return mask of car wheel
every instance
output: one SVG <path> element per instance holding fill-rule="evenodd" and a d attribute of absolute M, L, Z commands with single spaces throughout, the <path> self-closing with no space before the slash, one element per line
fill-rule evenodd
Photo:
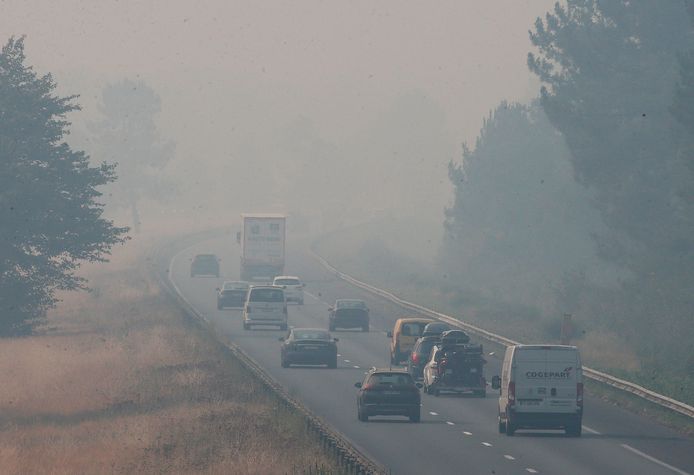
<path fill-rule="evenodd" d="M 217 303 L 217 309 L 219 310 L 223 310 L 223 306 L 219 303 Z"/>
<path fill-rule="evenodd" d="M 304 299 L 302 299 L 297 302 L 299 306 L 300 305 L 304 305 Z"/>
<path fill-rule="evenodd" d="M 481 398 L 485 398 L 486 396 L 486 390 L 481 390 L 476 392 L 476 395 Z"/>
<path fill-rule="evenodd" d="M 332 359 L 328 364 L 328 368 L 331 369 L 336 369 L 337 367 L 337 357 L 335 357 L 333 361 Z"/>
<path fill-rule="evenodd" d="M 580 437 L 582 433 L 582 428 L 581 423 L 572 422 L 568 424 L 567 424 L 565 428 L 565 432 L 567 436 L 574 437 Z"/>
<path fill-rule="evenodd" d="M 420 422 L 421 418 L 421 411 L 418 407 L 413 413 L 409 415 L 409 418 L 410 422 L 416 423 Z"/>
<path fill-rule="evenodd" d="M 362 332 L 369 332 L 369 325 L 364 325 L 366 326 L 362 326 Z"/>
<path fill-rule="evenodd" d="M 506 423 L 502 421 L 500 417 L 498 417 L 498 432 L 501 434 L 505 433 L 506 429 Z"/>
<path fill-rule="evenodd" d="M 516 428 L 512 420 L 508 414 L 507 415 L 505 425 L 505 431 L 507 436 L 512 436 L 515 434 Z"/>
<path fill-rule="evenodd" d="M 250 330 L 251 327 L 250 324 L 244 323 L 243 325 L 243 329 L 246 330 Z"/>
<path fill-rule="evenodd" d="M 290 365 L 289 362 L 282 358 L 281 363 L 282 368 L 289 368 Z"/>
<path fill-rule="evenodd" d="M 440 390 L 437 388 L 433 390 L 433 394 L 435 397 L 439 397 L 440 395 Z"/>
<path fill-rule="evenodd" d="M 280 330 L 285 331 L 288 329 L 288 325 L 287 324 L 283 324 L 281 325 L 280 326 Z"/>
<path fill-rule="evenodd" d="M 358 420 L 362 422 L 368 422 L 369 418 L 369 417 L 365 410 L 358 408 Z"/>
<path fill-rule="evenodd" d="M 423 387 L 423 392 L 426 394 L 428 394 L 428 387 L 425 383 Z"/>
<path fill-rule="evenodd" d="M 329 331 L 335 331 L 336 327 L 334 325 L 330 324 L 329 327 Z"/>

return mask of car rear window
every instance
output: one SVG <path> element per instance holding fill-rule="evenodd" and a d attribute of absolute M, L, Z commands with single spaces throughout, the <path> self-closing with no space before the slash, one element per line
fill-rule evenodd
<path fill-rule="evenodd" d="M 409 336 L 421 336 L 426 325 L 426 323 L 413 322 L 415 323 L 407 323 L 403 324 L 401 331 L 402 335 Z"/>
<path fill-rule="evenodd" d="M 365 309 L 366 305 L 364 301 L 360 300 L 337 300 L 336 303 L 336 308 L 355 309 Z"/>
<path fill-rule="evenodd" d="M 202 261 L 216 260 L 216 256 L 212 255 L 199 255 L 195 256 L 196 261 L 197 260 Z"/>
<path fill-rule="evenodd" d="M 319 340 L 329 340 L 331 335 L 327 332 L 318 330 L 296 330 L 296 328 L 293 332 L 294 339 L 300 340 L 304 339 Z"/>
<path fill-rule="evenodd" d="M 279 289 L 252 289 L 250 295 L 249 300 L 252 302 L 284 302 L 284 292 Z"/>
<path fill-rule="evenodd" d="M 381 384 L 396 385 L 410 385 L 415 384 L 411 377 L 408 373 L 378 373 L 376 374 L 372 374 L 368 380 L 368 384 L 372 384 L 377 385 Z"/>
<path fill-rule="evenodd" d="M 300 285 L 300 281 L 297 279 L 275 279 L 274 282 L 275 285 Z"/>

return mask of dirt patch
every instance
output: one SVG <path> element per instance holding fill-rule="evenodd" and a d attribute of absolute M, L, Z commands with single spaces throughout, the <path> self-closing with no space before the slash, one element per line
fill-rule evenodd
<path fill-rule="evenodd" d="M 114 265 L 90 266 L 87 270 L 94 292 L 67 295 L 49 318 L 49 327 L 31 337 L 0 340 L 0 460 L 0 472 L 21 474 L 138 473 L 301 473 L 318 467 L 337 472 L 331 461 L 305 432 L 302 419 L 285 408 L 206 332 L 189 324 L 184 315 L 163 296 L 148 272 L 146 256 L 124 249 Z"/>

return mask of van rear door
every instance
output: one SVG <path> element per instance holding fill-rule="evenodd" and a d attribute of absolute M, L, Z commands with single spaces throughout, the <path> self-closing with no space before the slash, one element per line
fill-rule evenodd
<path fill-rule="evenodd" d="M 518 412 L 540 412 L 544 413 L 575 412 L 576 408 L 577 383 L 580 370 L 580 362 L 575 348 L 555 346 L 523 346 L 516 349 L 514 359 L 515 387 Z"/>

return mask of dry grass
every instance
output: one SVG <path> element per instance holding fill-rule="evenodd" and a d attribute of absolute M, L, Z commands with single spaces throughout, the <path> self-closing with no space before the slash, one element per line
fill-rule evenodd
<path fill-rule="evenodd" d="M 329 460 L 304 432 L 301 419 L 292 414 L 275 400 L 211 337 L 192 324 L 158 292 L 157 286 L 137 263 L 142 261 L 135 246 L 117 251 L 114 265 L 87 267 L 94 293 L 68 294 L 50 318 L 50 328 L 32 337 L 0 340 L 0 473 L 34 474 L 153 473 L 293 473 L 315 464 L 333 468 Z"/>

